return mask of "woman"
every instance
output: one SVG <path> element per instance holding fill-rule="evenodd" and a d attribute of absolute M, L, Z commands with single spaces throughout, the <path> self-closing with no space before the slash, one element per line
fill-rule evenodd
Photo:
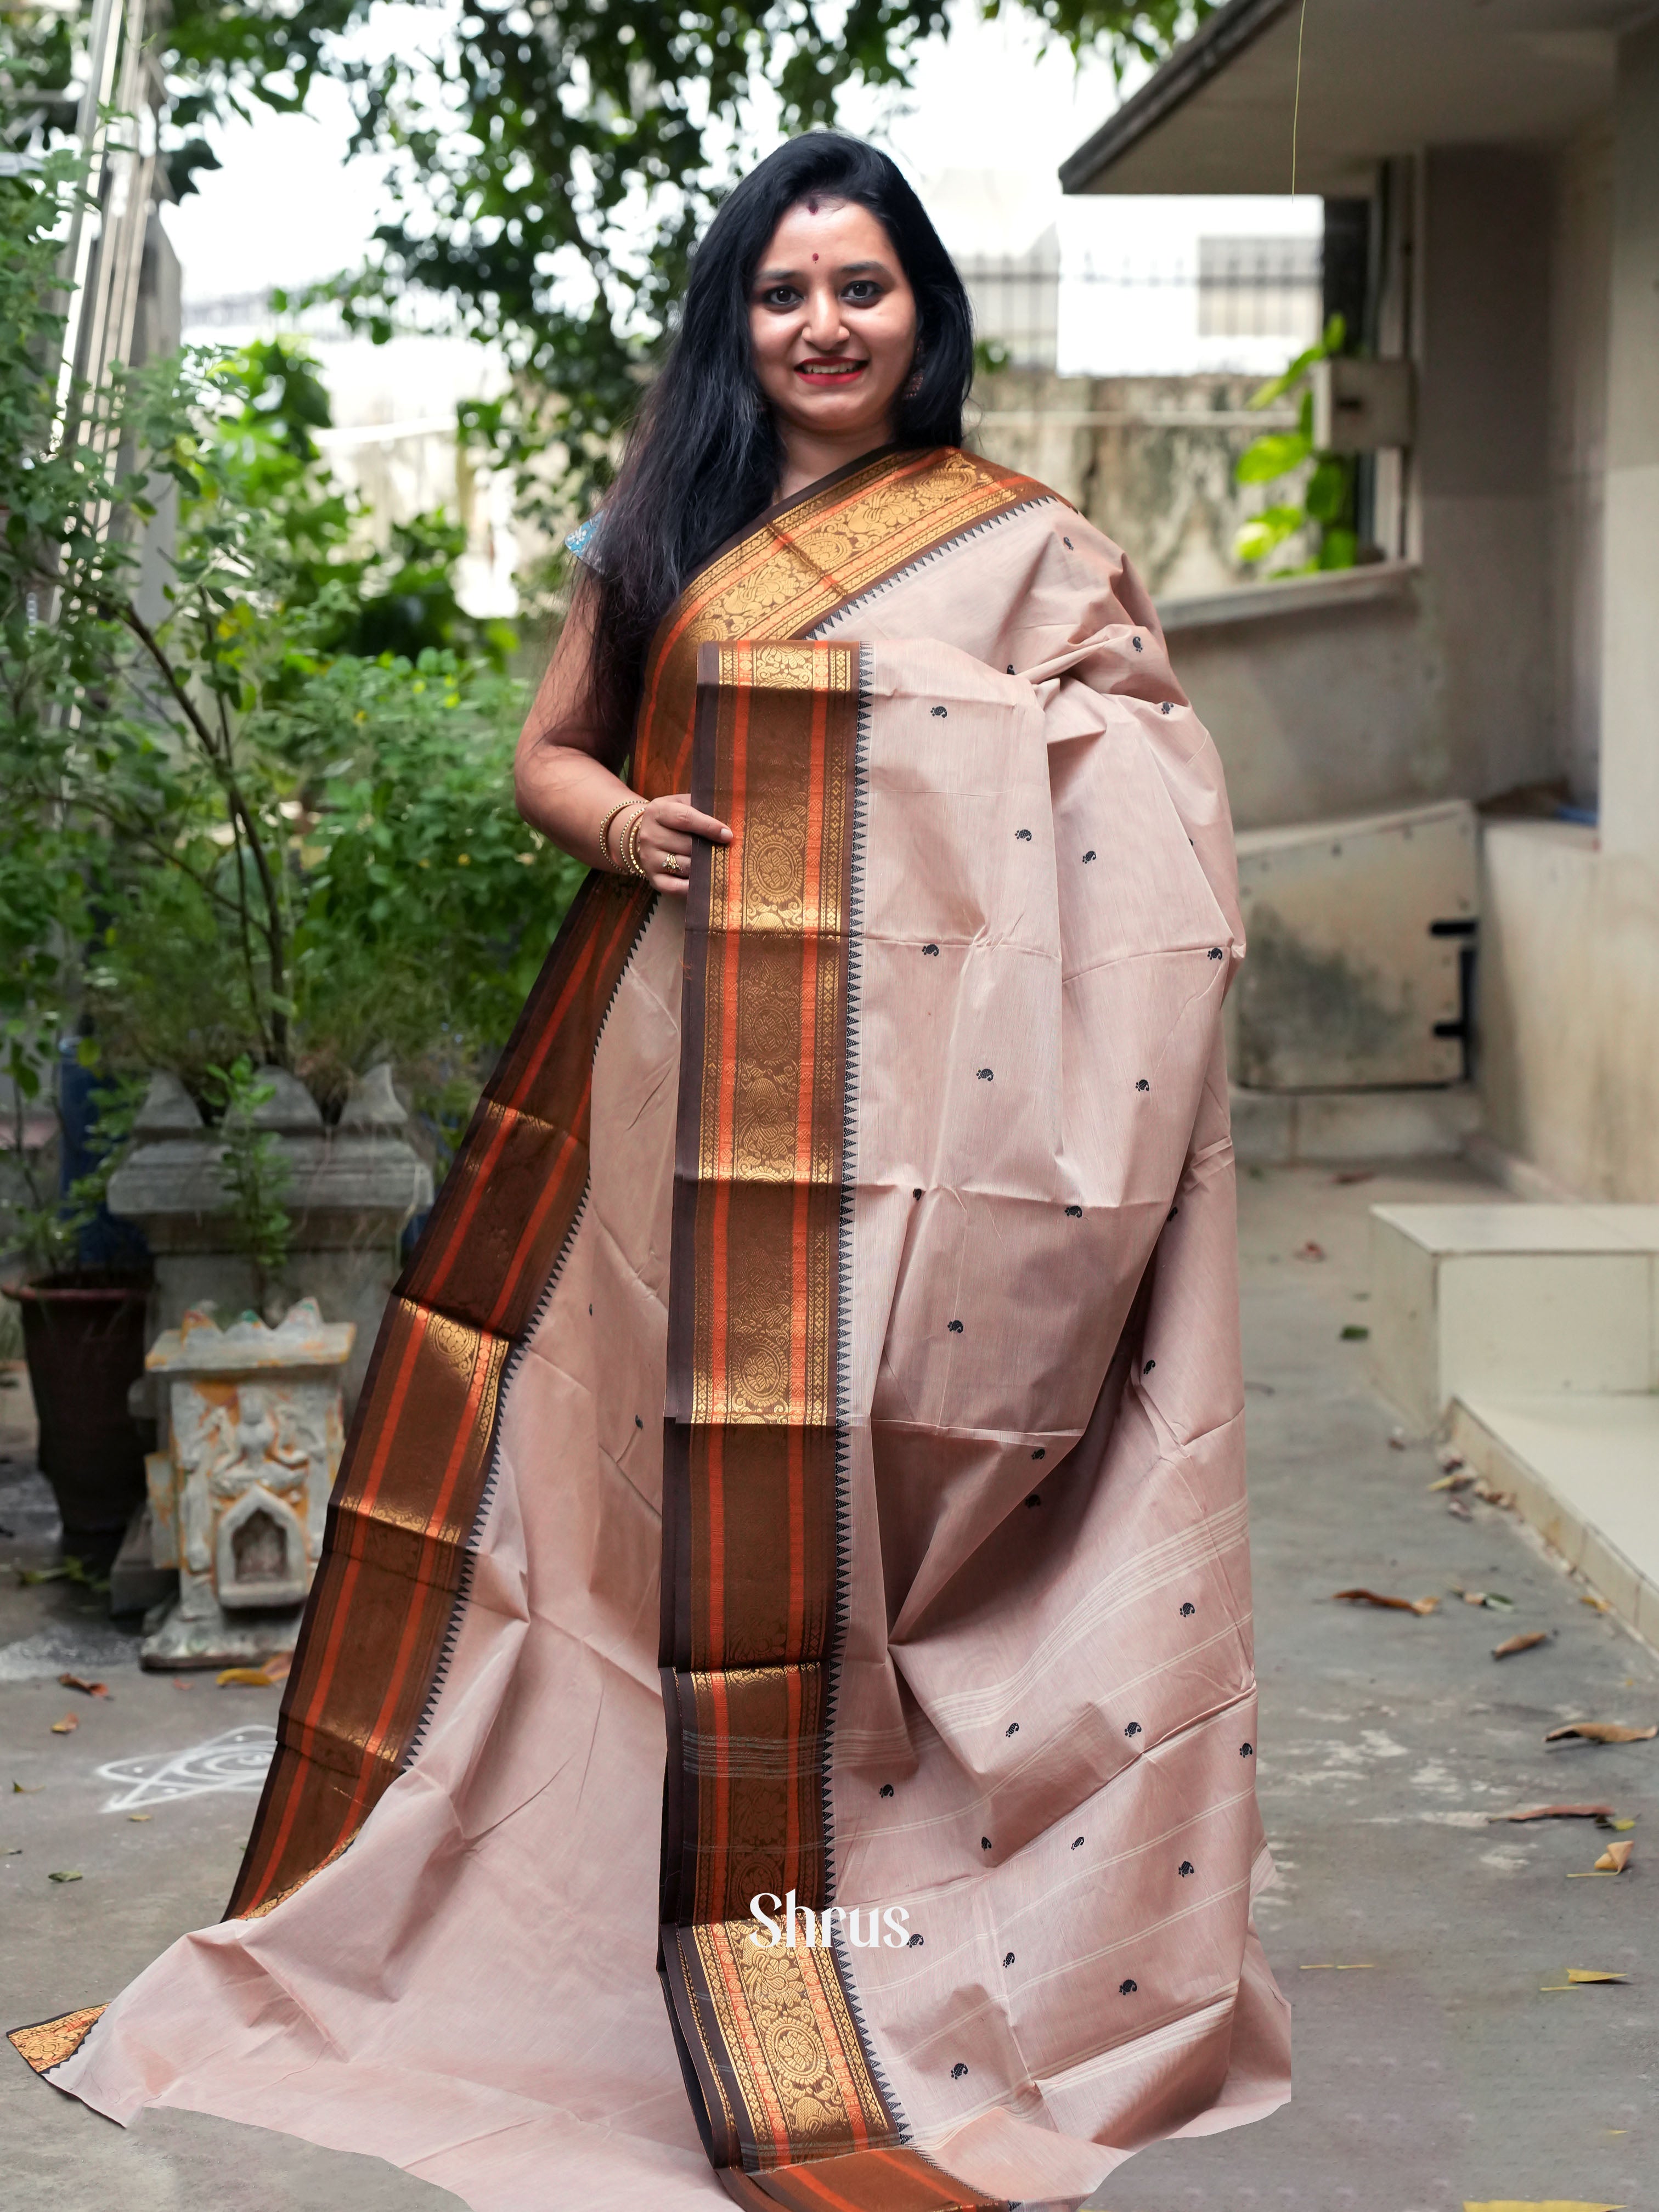
<path fill-rule="evenodd" d="M 177 1945 L 115 2005 L 20 2034 L 33 2063 L 113 2118 L 168 2101 L 384 2154 L 481 2207 L 692 2205 L 738 2203 L 901 2212 L 1079 2199 L 1138 2144 L 1253 2118 L 1288 2094 L 1286 2017 L 1250 1929 L 1249 1895 L 1267 1866 L 1257 1815 L 1230 1147 L 1218 1017 L 1240 939 L 1220 768 L 1169 669 L 1154 612 L 1121 554 L 1054 494 L 960 450 L 972 341 L 963 290 L 917 202 L 884 156 L 822 133 L 784 147 L 731 195 L 698 254 L 678 339 L 629 450 L 518 757 L 526 817 L 593 866 L 382 1328 L 231 1918 Z"/>

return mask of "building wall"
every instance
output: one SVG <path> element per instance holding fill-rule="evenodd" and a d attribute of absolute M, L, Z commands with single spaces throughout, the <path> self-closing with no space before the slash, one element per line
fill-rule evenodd
<path fill-rule="evenodd" d="M 1658 20 L 1621 40 L 1613 169 L 1602 668 L 1601 782 L 1603 840 L 1608 850 L 1634 854 L 1659 868 L 1659 23 Z"/>
<path fill-rule="evenodd" d="M 1154 595 L 1213 592 L 1248 582 L 1251 574 L 1233 557 L 1232 544 L 1241 526 L 1268 502 L 1268 489 L 1238 486 L 1232 475 L 1237 459 L 1261 430 L 1294 422 L 1293 407 L 1255 413 L 1247 405 L 1260 380 L 1245 375 L 1066 377 L 1036 370 L 1011 369 L 978 380 L 968 418 L 972 444 L 987 456 L 1051 485 L 1126 550 Z M 1292 543 L 1282 557 L 1301 557 Z"/>
<path fill-rule="evenodd" d="M 1486 833 L 1480 984 L 1480 1069 L 1488 1125 L 1498 1143 L 1589 1198 L 1659 1201 L 1659 22 L 1622 40 L 1611 156 L 1589 143 L 1568 152 L 1557 204 L 1556 398 L 1553 454 L 1559 589 L 1554 620 L 1571 633 L 1559 697 L 1565 700 L 1565 752 L 1577 778 L 1585 769 L 1599 726 L 1600 830 L 1534 823 L 1489 824 Z M 1596 531 L 1596 467 L 1601 429 L 1600 386 L 1606 394 L 1604 523 Z"/>
<path fill-rule="evenodd" d="M 1540 1167 L 1555 1182 L 1587 1199 L 1659 1202 L 1659 874 L 1637 856 L 1601 852 L 1595 830 L 1563 823 L 1487 823 L 1483 834 L 1482 921 L 1479 972 L 1479 1073 L 1488 1132 L 1503 1149 Z"/>
<path fill-rule="evenodd" d="M 1436 728 L 1439 690 L 1421 576 L 1406 575 L 1389 596 L 1353 604 L 1336 597 L 1317 605 L 1325 580 L 1310 580 L 1304 594 L 1316 604 L 1267 618 L 1239 618 L 1243 610 L 1163 602 L 1176 672 L 1221 752 L 1237 828 L 1285 826 L 1380 810 L 1402 802 L 1464 794 L 1446 775 L 1444 750 L 1428 737 Z"/>
<path fill-rule="evenodd" d="M 1552 629 L 1557 642 L 1553 705 L 1558 758 L 1575 804 L 1593 808 L 1598 793 L 1602 644 L 1602 538 L 1607 441 L 1613 136 L 1605 122 L 1565 148 L 1556 162 L 1553 196 L 1549 465 Z"/>
<path fill-rule="evenodd" d="M 1431 149 L 1422 160 L 1419 223 L 1417 350 L 1419 394 L 1413 489 L 1416 544 L 1430 581 L 1424 610 L 1436 697 L 1419 747 L 1449 789 L 1478 800 L 1559 773 L 1551 582 L 1548 439 L 1551 165 L 1545 155 L 1486 147 Z"/>

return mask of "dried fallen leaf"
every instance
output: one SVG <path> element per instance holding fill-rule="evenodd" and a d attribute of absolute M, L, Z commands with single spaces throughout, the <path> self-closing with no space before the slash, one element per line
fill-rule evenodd
<path fill-rule="evenodd" d="M 1340 1332 L 1340 1340 L 1343 1341 L 1361 1341 L 1368 1340 L 1370 1333 L 1367 1326 L 1351 1323 L 1343 1326 Z"/>
<path fill-rule="evenodd" d="M 1592 1594 L 1583 1594 L 1579 1601 L 1582 1604 L 1600 1613 L 1605 1613 L 1612 1610 L 1611 1602 L 1604 1598 Z"/>
<path fill-rule="evenodd" d="M 235 1666 L 221 1670 L 216 1677 L 217 1686 L 247 1686 L 265 1687 L 273 1686 L 273 1678 L 261 1668 Z"/>
<path fill-rule="evenodd" d="M 51 1724 L 51 1732 L 60 1735 L 73 1732 L 78 1726 L 78 1718 L 72 1715 L 69 1715 Z"/>
<path fill-rule="evenodd" d="M 1579 1969 L 1567 1969 L 1567 1978 L 1569 1985 L 1611 1984 L 1628 1982 L 1629 1978 L 1627 1972 Z"/>
<path fill-rule="evenodd" d="M 1544 1739 L 1547 1743 L 1577 1738 L 1600 1743 L 1615 1744 L 1649 1741 L 1659 1735 L 1659 1725 L 1636 1729 L 1612 1723 L 1580 1722 L 1567 1724 L 1547 1732 Z"/>
<path fill-rule="evenodd" d="M 1447 1510 L 1449 1515 L 1466 1522 L 1472 1522 L 1474 1518 L 1472 1509 L 1462 1498 L 1453 1497 L 1447 1501 Z"/>
<path fill-rule="evenodd" d="M 1474 1478 L 1459 1467 L 1449 1470 L 1429 1486 L 1430 1492 L 1458 1492 L 1473 1486 Z"/>
<path fill-rule="evenodd" d="M 1443 1444 L 1437 1448 L 1436 1457 L 1443 1470 L 1449 1473 L 1462 1468 L 1465 1464 L 1464 1456 L 1452 1446 Z"/>
<path fill-rule="evenodd" d="M 95 1698 L 105 1698 L 111 1695 L 106 1684 L 100 1681 L 89 1681 L 71 1673 L 60 1673 L 57 1679 L 59 1685 Z"/>
<path fill-rule="evenodd" d="M 1613 1817 L 1610 1815 L 1598 1820 L 1598 1826 L 1620 1832 L 1627 1832 L 1634 1827 L 1636 1821 L 1634 1817 Z"/>
<path fill-rule="evenodd" d="M 14 1779 L 11 1785 L 13 1794 L 35 1794 L 46 1786 L 42 1784 L 37 1785 L 24 1785 Z"/>
<path fill-rule="evenodd" d="M 146 1822 L 152 1819 L 153 1815 L 148 1813 L 133 1813 L 127 1816 L 131 1822 L 140 1823 Z"/>
<path fill-rule="evenodd" d="M 51 1881 L 60 1884 L 78 1881 L 84 1878 L 79 1870 L 51 1871 L 47 1876 Z"/>
<path fill-rule="evenodd" d="M 1404 1451 L 1409 1448 L 1409 1440 L 1403 1428 L 1396 1426 L 1390 1433 L 1388 1441 L 1389 1448 L 1400 1451 Z"/>
<path fill-rule="evenodd" d="M 1334 1601 L 1362 1603 L 1381 1608 L 1407 1611 L 1420 1616 L 1431 1615 L 1437 1608 L 1440 1601 L 1435 1597 L 1425 1597 L 1415 1601 L 1375 1592 L 1365 1588 L 1353 1588 L 1334 1593 Z"/>
<path fill-rule="evenodd" d="M 1633 1850 L 1633 1843 L 1629 1840 L 1620 1840 L 1610 1844 L 1595 1863 L 1595 1870 L 1621 1874 L 1628 1863 Z"/>
<path fill-rule="evenodd" d="M 1482 1480 L 1475 1485 L 1475 1495 L 1483 1502 L 1494 1506 L 1507 1508 L 1513 1504 L 1513 1495 Z"/>
<path fill-rule="evenodd" d="M 1494 1822 L 1523 1822 L 1549 1819 L 1592 1818 L 1599 1820 L 1612 1817 L 1613 1808 L 1603 1804 L 1571 1804 L 1560 1803 L 1519 1809 L 1506 1813 L 1490 1815 L 1488 1820 Z"/>
<path fill-rule="evenodd" d="M 1374 1180 L 1377 1170 L 1369 1168 L 1341 1170 L 1332 1176 L 1331 1182 L 1336 1185 L 1353 1185 Z"/>
<path fill-rule="evenodd" d="M 1323 1261 L 1328 1256 L 1323 1248 L 1316 1241 L 1310 1239 L 1296 1250 L 1292 1256 L 1297 1259 L 1310 1261 Z"/>
<path fill-rule="evenodd" d="M 1536 1631 L 1513 1636 L 1492 1649 L 1492 1656 L 1496 1659 L 1503 1659 L 1538 1646 L 1550 1640 L 1550 1632 Z"/>

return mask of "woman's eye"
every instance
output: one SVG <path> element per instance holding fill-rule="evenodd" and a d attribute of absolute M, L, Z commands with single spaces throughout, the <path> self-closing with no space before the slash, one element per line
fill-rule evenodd
<path fill-rule="evenodd" d="M 854 304 L 864 305 L 874 304 L 881 296 L 880 286 L 872 280 L 854 280 L 845 288 L 843 296 Z"/>
<path fill-rule="evenodd" d="M 788 286 L 778 286 L 768 289 L 762 296 L 762 303 L 770 307 L 780 308 L 790 307 L 799 303 L 802 295 L 794 288 Z"/>

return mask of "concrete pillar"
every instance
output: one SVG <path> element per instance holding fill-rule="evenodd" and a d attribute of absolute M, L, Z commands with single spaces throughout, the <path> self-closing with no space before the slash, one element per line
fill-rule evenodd
<path fill-rule="evenodd" d="M 1550 164 L 1546 155 L 1501 147 L 1432 147 L 1423 159 L 1419 233 L 1419 301 L 1414 337 L 1419 374 L 1417 441 L 1413 459 L 1419 553 L 1425 568 L 1437 697 L 1422 744 L 1419 788 L 1453 791 L 1478 800 L 1556 773 L 1553 645 L 1550 632 L 1548 416 Z"/>
<path fill-rule="evenodd" d="M 1659 21 L 1652 22 L 1620 40 L 1614 126 L 1601 718 L 1601 843 L 1605 853 L 1633 856 L 1659 867 Z"/>

